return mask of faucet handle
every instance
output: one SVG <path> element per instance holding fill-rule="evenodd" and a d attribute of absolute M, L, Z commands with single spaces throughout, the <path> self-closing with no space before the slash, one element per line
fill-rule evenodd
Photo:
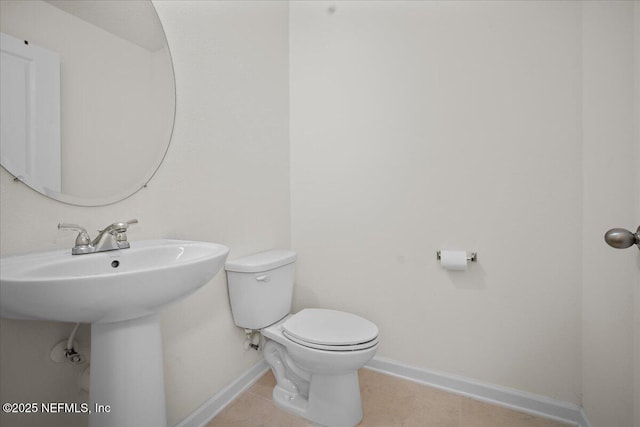
<path fill-rule="evenodd" d="M 116 225 L 120 228 L 128 228 L 128 226 L 139 223 L 137 219 L 131 219 L 131 220 L 119 222 L 114 223 L 113 226 L 117 226 Z"/>
<path fill-rule="evenodd" d="M 131 247 L 127 239 L 126 231 L 130 225 L 139 223 L 137 219 L 132 219 L 124 222 L 116 223 L 112 224 L 113 231 L 111 232 L 115 239 L 117 244 L 120 249 L 125 249 Z"/>
<path fill-rule="evenodd" d="M 133 224 L 138 224 L 138 219 L 132 219 L 127 221 L 115 222 L 101 230 L 98 230 L 99 233 L 107 232 L 112 233 L 116 232 L 117 233 L 121 233 L 126 232 L 129 226 Z"/>
<path fill-rule="evenodd" d="M 126 221 L 122 222 L 118 222 L 114 223 L 111 227 L 119 232 L 126 232 L 126 231 L 130 225 L 137 224 L 139 220 L 135 219 L 133 219 Z"/>
<path fill-rule="evenodd" d="M 75 246 L 88 246 L 91 240 L 86 229 L 83 227 L 75 224 L 65 223 L 58 223 L 58 230 L 72 230 L 80 232 L 76 238 Z"/>

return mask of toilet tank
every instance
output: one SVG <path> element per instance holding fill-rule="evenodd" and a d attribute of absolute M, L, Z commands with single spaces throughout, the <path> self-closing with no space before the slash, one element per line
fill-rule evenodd
<path fill-rule="evenodd" d="M 278 321 L 291 312 L 294 278 L 296 253 L 290 250 L 274 249 L 225 262 L 229 295 L 234 322 L 239 327 L 250 329 L 262 329 Z"/>

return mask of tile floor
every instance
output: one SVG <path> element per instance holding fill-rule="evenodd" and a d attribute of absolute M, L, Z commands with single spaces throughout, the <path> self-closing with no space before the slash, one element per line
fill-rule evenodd
<path fill-rule="evenodd" d="M 567 427 L 571 425 L 511 410 L 482 402 L 366 369 L 360 369 L 359 375 L 364 416 L 359 426 L 364 427 L 530 427 Z M 235 400 L 205 426 L 210 427 L 311 427 L 311 423 L 277 408 L 272 401 L 271 394 L 276 381 L 270 370 L 255 384 Z"/>

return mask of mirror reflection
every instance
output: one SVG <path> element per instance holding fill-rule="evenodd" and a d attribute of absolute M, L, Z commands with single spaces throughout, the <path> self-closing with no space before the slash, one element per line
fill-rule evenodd
<path fill-rule="evenodd" d="M 2 100 L 2 166 L 23 182 L 41 193 L 67 203 L 91 206 L 109 204 L 129 196 L 144 186 L 153 175 L 162 161 L 171 137 L 175 108 L 175 87 L 170 54 L 161 24 L 151 1 L 49 1 L 31 0 L 13 1 L 1 0 L 0 5 Z"/>

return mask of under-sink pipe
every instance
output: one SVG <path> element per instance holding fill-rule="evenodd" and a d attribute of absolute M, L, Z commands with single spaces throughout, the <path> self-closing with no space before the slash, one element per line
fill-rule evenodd
<path fill-rule="evenodd" d="M 79 321 L 75 325 L 67 341 L 65 349 L 65 356 L 69 362 L 76 364 L 82 362 L 82 357 L 74 348 L 74 342 L 75 336 L 80 325 Z"/>
<path fill-rule="evenodd" d="M 67 344 L 65 350 L 73 350 L 73 342 L 77 331 L 80 325 L 80 323 L 76 323 L 67 341 Z"/>

